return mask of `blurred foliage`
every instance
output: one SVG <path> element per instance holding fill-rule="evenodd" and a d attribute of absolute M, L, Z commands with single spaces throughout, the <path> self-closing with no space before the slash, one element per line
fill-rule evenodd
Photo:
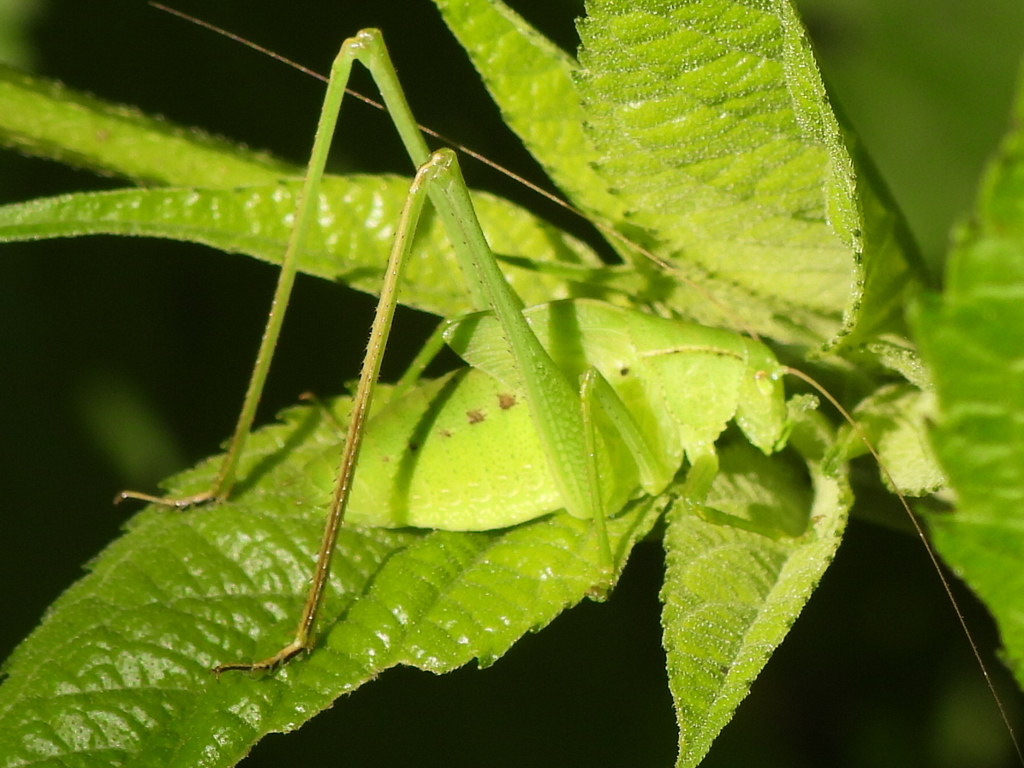
<path fill-rule="evenodd" d="M 45 12 L 46 0 L 0 0 L 0 61 L 26 69 L 31 69 L 37 60 L 30 37 L 33 22 Z"/>

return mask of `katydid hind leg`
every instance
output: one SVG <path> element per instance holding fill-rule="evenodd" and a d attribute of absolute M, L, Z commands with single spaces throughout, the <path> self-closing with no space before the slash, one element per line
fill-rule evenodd
<path fill-rule="evenodd" d="M 398 284 L 413 243 L 412 237 L 422 211 L 432 166 L 428 163 L 422 167 L 413 180 L 396 232 L 356 391 L 354 395 L 350 420 L 341 456 L 341 460 L 307 597 L 294 638 L 276 653 L 260 661 L 249 663 L 234 663 L 217 666 L 213 671 L 218 674 L 231 670 L 252 671 L 273 670 L 312 647 L 316 620 L 327 583 L 339 528 L 343 521 L 350 494 L 355 467 L 396 306 Z"/>
<path fill-rule="evenodd" d="M 351 482 L 397 302 L 397 289 L 402 271 L 412 247 L 414 233 L 437 165 L 428 158 L 417 171 L 402 211 L 394 239 L 363 365 L 356 391 L 337 478 L 308 594 L 294 638 L 276 653 L 260 661 L 219 665 L 213 672 L 273 670 L 311 647 L 314 639 L 314 629 L 327 581 L 338 532 L 350 496 Z M 363 31 L 345 41 L 335 60 L 322 111 L 303 196 L 299 199 L 295 226 L 289 245 L 289 253 L 297 253 L 316 205 L 316 195 L 353 60 L 360 59 L 378 79 L 387 103 L 394 103 L 396 79 L 378 31 Z M 410 154 L 418 158 L 421 148 L 415 141 L 406 141 Z M 288 278 L 289 291 L 296 264 L 285 261 L 292 273 Z M 396 118 L 400 133 L 407 139 L 408 130 L 403 131 L 400 119 Z M 386 84 L 390 75 L 392 83 L 390 93 Z M 244 430 L 252 426 L 250 414 Z M 398 90 L 398 99 L 404 105 L 404 97 Z"/>
<path fill-rule="evenodd" d="M 425 196 L 429 196 L 443 221 L 475 301 L 494 312 L 502 324 L 534 417 L 533 421 L 566 505 L 579 517 L 594 519 L 599 527 L 602 568 L 611 571 L 609 550 L 596 485 L 596 471 L 588 467 L 588 447 L 580 398 L 530 330 L 522 314 L 522 302 L 506 282 L 488 246 L 454 154 L 442 149 L 420 163 L 399 223 L 360 381 L 354 399 L 353 413 L 311 587 L 295 639 L 277 653 L 253 664 L 220 665 L 215 671 L 273 669 L 311 646 L 318 609 L 327 580 L 336 537 L 349 499 L 350 483 L 394 308 L 398 278 L 409 251 Z M 310 177 L 320 175 L 353 58 L 358 59 L 372 72 L 412 159 L 418 163 L 426 149 L 407 104 L 379 33 L 370 29 L 345 42 L 334 65 L 306 186 L 315 192 L 302 197 L 289 250 L 297 252 L 315 202 L 316 183 Z M 243 413 L 247 433 L 252 414 Z"/>

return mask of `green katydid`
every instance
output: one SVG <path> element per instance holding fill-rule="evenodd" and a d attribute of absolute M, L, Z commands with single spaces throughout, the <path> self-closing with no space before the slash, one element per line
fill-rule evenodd
<path fill-rule="evenodd" d="M 338 528 L 350 506 L 353 523 L 373 526 L 481 530 L 504 528 L 562 509 L 596 525 L 603 592 L 610 584 L 614 563 L 604 525 L 641 488 L 650 495 L 661 494 L 686 459 L 690 466 L 685 490 L 698 505 L 717 472 L 713 443 L 734 417 L 751 442 L 767 454 L 784 444 L 786 425 L 780 366 L 766 346 L 732 333 L 664 320 L 596 303 L 574 301 L 538 306 L 525 313 L 521 300 L 506 283 L 479 224 L 455 155 L 446 149 L 430 154 L 408 107 L 379 31 L 365 30 L 345 41 L 334 63 L 311 158 L 268 323 L 232 442 L 213 488 L 196 496 L 164 500 L 125 491 L 120 498 L 139 498 L 182 507 L 229 496 L 282 325 L 300 251 L 315 210 L 320 180 L 353 62 L 360 61 L 372 74 L 417 171 L 399 222 L 353 410 L 310 593 L 295 640 L 273 656 L 253 664 L 222 664 L 216 670 L 273 668 L 313 646 L 312 633 L 329 570 Z M 367 420 L 397 297 L 397 287 L 427 195 L 444 222 L 476 306 L 490 313 L 449 327 L 444 335 L 476 369 L 413 391 L 371 421 Z M 476 450 L 484 460 L 452 461 Z M 355 472 L 365 431 L 369 444 Z"/>

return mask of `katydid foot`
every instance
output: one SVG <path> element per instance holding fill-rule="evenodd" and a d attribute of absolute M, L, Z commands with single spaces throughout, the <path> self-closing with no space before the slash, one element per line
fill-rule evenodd
<path fill-rule="evenodd" d="M 215 488 L 204 492 L 184 497 L 163 497 L 126 490 L 118 493 L 114 499 L 114 505 L 126 500 L 132 499 L 154 504 L 172 507 L 182 510 L 208 503 L 215 500 L 220 501 L 224 498 Z"/>

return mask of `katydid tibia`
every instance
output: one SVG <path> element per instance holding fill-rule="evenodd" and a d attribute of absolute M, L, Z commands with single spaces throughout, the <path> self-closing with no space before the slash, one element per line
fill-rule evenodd
<path fill-rule="evenodd" d="M 786 410 L 780 378 L 783 370 L 767 346 L 729 332 L 682 324 L 594 302 L 564 301 L 524 310 L 522 301 L 507 284 L 478 221 L 454 153 L 446 149 L 430 154 L 407 104 L 379 32 L 366 29 L 344 43 L 334 63 L 307 174 L 264 337 L 231 445 L 213 489 L 194 497 L 158 501 L 183 507 L 229 495 L 279 334 L 303 241 L 315 213 L 320 178 L 353 61 L 361 61 L 373 76 L 417 172 L 398 225 L 359 383 L 311 588 L 294 641 L 262 662 L 222 664 L 215 669 L 272 669 L 310 647 L 339 525 L 347 514 L 353 523 L 386 527 L 414 526 L 457 530 L 500 529 L 562 509 L 595 525 L 601 577 L 594 591 L 602 594 L 612 583 L 615 563 L 604 528 L 605 519 L 642 491 L 654 495 L 663 491 L 687 459 L 691 468 L 685 491 L 696 504 L 708 490 L 717 466 L 713 443 L 733 419 L 753 444 L 768 454 L 785 442 Z M 483 313 L 449 325 L 444 338 L 475 368 L 393 399 L 386 410 L 367 420 L 396 301 L 396 292 L 423 206 L 428 197 L 445 225 L 474 303 Z M 453 448 L 486 454 L 486 461 L 451 462 Z M 122 497 L 152 498 L 126 492 Z"/>

